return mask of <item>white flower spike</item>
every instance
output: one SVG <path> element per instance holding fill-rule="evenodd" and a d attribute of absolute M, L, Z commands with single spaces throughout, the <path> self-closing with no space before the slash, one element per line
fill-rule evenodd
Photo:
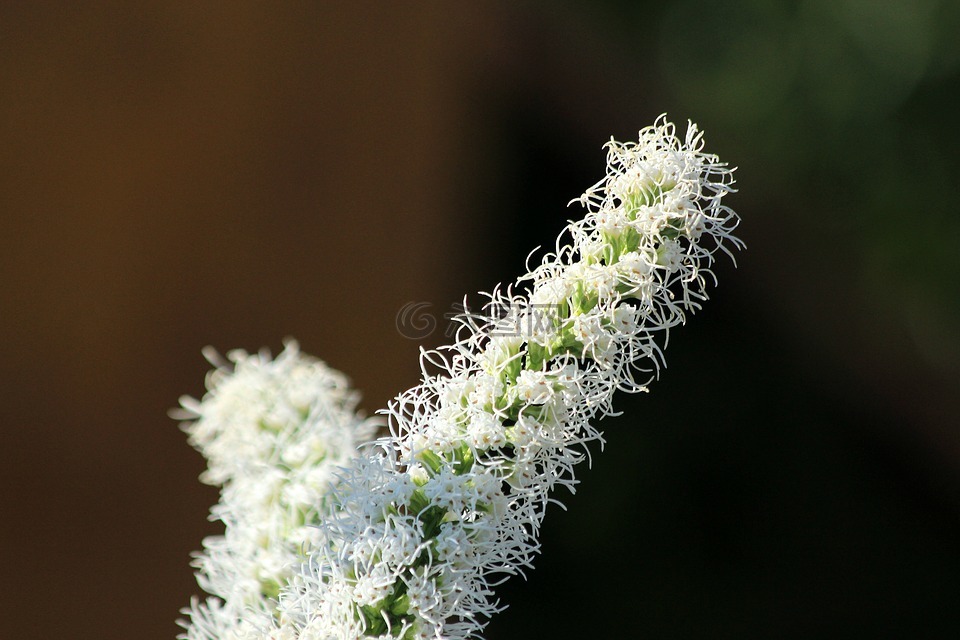
<path fill-rule="evenodd" d="M 216 368 L 207 375 L 207 395 L 199 402 L 191 398 L 181 398 L 182 410 L 173 413 L 181 419 L 192 444 L 208 459 L 208 470 L 200 477 L 205 483 L 221 486 L 221 502 L 211 510 L 211 518 L 224 522 L 225 534 L 206 538 L 195 560 L 198 582 L 212 597 L 201 603 L 197 598 L 183 611 L 189 618 L 180 637 L 186 640 L 266 639 L 292 638 L 292 630 L 276 628 L 277 596 L 303 560 L 302 548 L 309 543 L 317 544 L 318 523 L 338 467 L 351 463 L 359 443 L 373 437 L 374 425 L 356 415 L 357 393 L 350 388 L 346 377 L 321 362 L 300 354 L 296 343 L 291 341 L 274 361 L 266 352 L 254 355 L 238 350 L 228 354 L 229 362 L 223 362 L 212 350 L 204 353 Z"/>
<path fill-rule="evenodd" d="M 642 392 L 660 369 L 667 333 L 701 305 L 717 251 L 730 255 L 743 244 L 732 234 L 740 219 L 721 200 L 733 190 L 733 170 L 703 149 L 702 135 L 689 123 L 684 140 L 663 116 L 631 143 L 608 142 L 608 175 L 577 200 L 588 210 L 582 220 L 570 223 L 551 254 L 520 280 L 524 292 L 508 287 L 489 294 L 491 313 L 487 318 L 464 317 L 455 344 L 422 355 L 423 383 L 399 395 L 386 411 L 391 432 L 342 474 L 309 552 L 309 561 L 283 586 L 274 627 L 253 637 L 287 637 L 309 640 L 376 638 L 402 640 L 477 638 L 490 616 L 502 609 L 492 590 L 499 582 L 532 566 L 539 529 L 554 487 L 575 488 L 574 467 L 587 456 L 586 442 L 602 438 L 593 421 L 611 414 L 614 391 Z M 194 619 L 212 627 L 219 610 L 212 607 Z"/>

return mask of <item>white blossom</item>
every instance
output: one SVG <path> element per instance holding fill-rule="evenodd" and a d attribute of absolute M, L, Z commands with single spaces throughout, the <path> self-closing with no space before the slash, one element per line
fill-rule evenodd
<path fill-rule="evenodd" d="M 552 252 L 519 281 L 526 290 L 498 289 L 488 296 L 493 308 L 509 311 L 486 319 L 465 318 L 453 345 L 422 355 L 423 382 L 398 396 L 386 410 L 391 432 L 341 475 L 307 562 L 282 590 L 278 621 L 302 640 L 371 638 L 452 640 L 478 637 L 489 617 L 501 609 L 493 588 L 505 578 L 528 570 L 539 548 L 537 535 L 554 488 L 575 489 L 575 466 L 589 456 L 585 444 L 601 438 L 594 421 L 614 413 L 612 400 L 615 390 L 642 391 L 660 370 L 665 334 L 704 302 L 715 255 L 742 248 L 733 234 L 739 218 L 720 201 L 733 188 L 732 170 L 702 149 L 702 136 L 692 123 L 682 140 L 664 117 L 640 132 L 637 143 L 608 142 L 607 175 L 577 200 L 587 208 L 584 218 L 568 225 Z M 506 339 L 503 332 L 513 326 L 516 332 Z"/>
<path fill-rule="evenodd" d="M 183 410 L 176 412 L 193 445 L 208 459 L 208 469 L 201 477 L 207 483 L 221 486 L 221 502 L 212 509 L 212 517 L 225 523 L 224 535 L 207 537 L 194 562 L 200 586 L 212 596 L 203 603 L 196 599 L 183 612 L 190 620 L 180 621 L 186 631 L 179 637 L 189 640 L 285 640 L 297 637 L 292 627 L 278 628 L 275 622 L 279 593 L 302 561 L 301 549 L 306 545 L 319 543 L 317 524 L 337 468 L 348 463 L 356 454 L 357 444 L 373 436 L 373 424 L 356 413 L 357 396 L 344 376 L 321 362 L 300 354 L 296 343 L 291 341 L 274 360 L 265 352 L 252 355 L 240 350 L 230 352 L 225 363 L 211 351 L 206 355 L 217 367 L 207 375 L 207 392 L 202 401 L 181 398 Z"/>

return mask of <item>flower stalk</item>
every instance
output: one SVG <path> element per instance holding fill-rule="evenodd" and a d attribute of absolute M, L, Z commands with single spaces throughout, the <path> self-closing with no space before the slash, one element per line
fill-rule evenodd
<path fill-rule="evenodd" d="M 207 376 L 207 393 L 201 402 L 189 397 L 181 398 L 182 409 L 171 413 L 180 420 L 192 444 L 208 459 L 208 468 L 200 480 L 221 488 L 221 502 L 211 510 L 211 519 L 223 521 L 225 534 L 204 539 L 202 552 L 195 555 L 198 583 L 211 597 L 202 602 L 195 598 L 183 613 L 190 618 L 181 622 L 184 640 L 220 640 L 246 638 L 279 638 L 288 631 L 277 628 L 278 596 L 303 560 L 302 548 L 317 543 L 317 527 L 338 468 L 349 463 L 357 453 L 357 443 L 368 440 L 374 434 L 374 424 L 356 414 L 358 394 L 350 388 L 346 377 L 319 361 L 302 355 L 291 340 L 274 360 L 265 352 L 252 355 L 240 350 L 230 352 L 226 362 L 210 349 L 204 353 L 215 367 Z"/>
<path fill-rule="evenodd" d="M 421 355 L 422 383 L 398 396 L 385 411 L 391 431 L 341 475 L 304 565 L 282 586 L 275 628 L 303 640 L 374 638 L 400 640 L 476 638 L 501 605 L 493 595 L 496 584 L 531 567 L 545 510 L 557 486 L 575 491 L 575 467 L 589 456 L 586 444 L 603 439 L 593 422 L 613 413 L 614 391 L 640 392 L 659 374 L 668 333 L 706 300 L 715 257 L 743 247 L 732 234 L 740 219 L 721 200 L 733 190 L 733 170 L 703 149 L 702 135 L 692 123 L 681 140 L 663 116 L 631 143 L 608 142 L 607 175 L 576 201 L 587 209 L 583 219 L 570 223 L 551 252 L 515 285 L 487 294 L 489 314 L 463 317 L 454 344 Z"/>

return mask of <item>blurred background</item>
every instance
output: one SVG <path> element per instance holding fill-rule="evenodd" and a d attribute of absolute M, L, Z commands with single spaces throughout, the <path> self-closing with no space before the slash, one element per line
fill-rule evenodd
<path fill-rule="evenodd" d="M 719 269 L 720 284 L 704 311 L 672 336 L 666 369 L 647 395 L 618 400 L 624 415 L 603 424 L 608 444 L 563 510 L 548 513 L 537 571 L 501 590 L 510 609 L 489 624 L 487 638 L 680 638 L 949 637 L 960 628 L 960 216 L 957 197 L 960 94 L 960 2 L 871 0 L 477 3 L 198 3 L 177 1 L 130 3 L 4 3 L 0 9 L 0 402 L 3 419 L 0 504 L 0 638 L 173 639 L 179 610 L 198 591 L 188 561 L 203 537 L 219 530 L 205 518 L 218 493 L 195 479 L 205 465 L 166 413 L 182 394 L 203 394 L 203 347 L 279 350 L 285 336 L 354 378 L 369 413 L 418 380 L 417 349 L 444 343 L 444 317 L 466 295 L 517 278 L 532 247 L 549 244 L 576 210 L 565 205 L 603 175 L 605 140 L 631 138 L 663 112 L 682 125 L 689 117 L 706 131 L 707 149 L 737 167 L 740 192 L 728 201 L 742 216 L 747 251 Z M 439 325 L 418 341 L 399 335 L 395 317 L 408 302 L 426 302 Z"/>

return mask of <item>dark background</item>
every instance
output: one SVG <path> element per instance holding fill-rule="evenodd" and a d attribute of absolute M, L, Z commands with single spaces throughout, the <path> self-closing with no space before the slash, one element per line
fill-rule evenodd
<path fill-rule="evenodd" d="M 197 590 L 187 560 L 203 536 L 218 530 L 205 516 L 218 495 L 195 480 L 204 464 L 166 413 L 181 394 L 202 394 L 202 346 L 279 349 L 286 335 L 355 379 L 369 413 L 418 380 L 417 348 L 443 343 L 442 324 L 421 342 L 403 338 L 394 318 L 407 302 L 427 302 L 438 321 L 464 296 L 519 276 L 528 250 L 550 243 L 576 209 L 565 204 L 602 176 L 606 139 L 629 139 L 662 112 L 705 128 L 708 149 L 738 167 L 740 193 L 728 199 L 743 217 L 740 267 L 720 266 L 720 285 L 702 314 L 671 335 L 667 369 L 648 395 L 618 400 L 624 415 L 604 423 L 608 447 L 581 476 L 581 490 L 548 516 L 538 570 L 501 590 L 510 608 L 488 627 L 489 640 L 537 637 L 697 638 L 946 637 L 960 629 L 960 220 L 957 173 L 960 4 L 946 1 L 604 2 L 578 3 L 286 3 L 281 7 L 187 2 L 2 5 L 0 20 L 0 399 L 4 428 L 0 475 L 1 638 L 173 638 L 177 611 Z"/>

